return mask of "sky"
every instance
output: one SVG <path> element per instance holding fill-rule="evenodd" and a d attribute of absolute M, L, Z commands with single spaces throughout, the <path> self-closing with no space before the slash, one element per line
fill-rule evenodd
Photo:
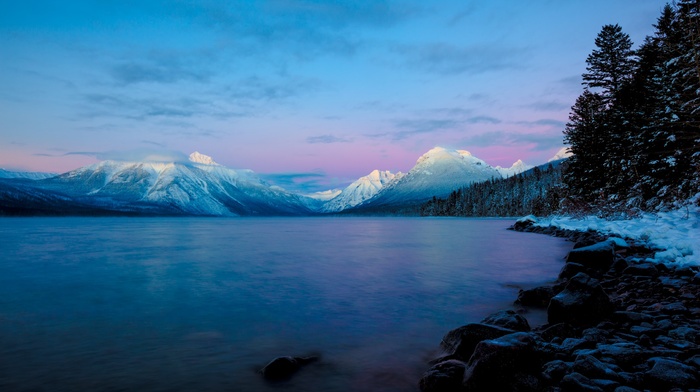
<path fill-rule="evenodd" d="M 308 192 L 342 187 L 375 169 L 407 172 L 421 155 L 435 146 L 467 150 L 492 165 L 509 166 L 519 158 L 532 165 L 544 163 L 563 146 L 562 133 L 572 104 L 580 93 L 586 57 L 595 48 L 594 39 L 604 24 L 619 24 L 637 46 L 652 30 L 665 2 L 646 0 L 503 0 L 487 1 L 293 0 L 249 1 L 186 0 L 0 1 L 0 167 L 10 170 L 64 172 L 103 160 L 182 159 L 196 150 L 231 168 L 252 169 L 272 183 L 293 190 Z"/>

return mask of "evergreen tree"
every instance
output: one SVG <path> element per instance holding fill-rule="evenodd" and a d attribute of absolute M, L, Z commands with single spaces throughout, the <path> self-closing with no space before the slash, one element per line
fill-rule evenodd
<path fill-rule="evenodd" d="M 677 112 L 672 121 L 673 133 L 669 136 L 674 139 L 675 154 L 671 158 L 677 173 L 682 174 L 683 179 L 677 188 L 678 197 L 685 198 L 700 190 L 700 184 L 698 178 L 700 174 L 700 0 L 678 0 L 675 22 L 673 27 L 681 39 L 676 44 L 676 52 L 677 56 L 672 59 L 674 88 L 679 96 L 676 103 Z"/>
<path fill-rule="evenodd" d="M 564 180 L 573 196 L 577 196 L 588 202 L 592 202 L 600 196 L 601 190 L 605 189 L 605 176 L 600 174 L 606 171 L 605 146 L 607 142 L 605 132 L 605 101 L 601 95 L 584 90 L 583 94 L 579 96 L 571 110 L 570 116 L 564 132 L 564 142 L 570 146 L 570 151 L 573 153 Z"/>
<path fill-rule="evenodd" d="M 587 67 L 587 72 L 583 74 L 583 83 L 588 89 L 602 88 L 601 96 L 607 104 L 611 104 L 615 97 L 626 81 L 630 79 L 635 67 L 634 53 L 629 35 L 623 32 L 621 26 L 616 25 L 605 25 L 595 39 L 595 43 L 598 49 L 594 50 L 586 59 Z"/>

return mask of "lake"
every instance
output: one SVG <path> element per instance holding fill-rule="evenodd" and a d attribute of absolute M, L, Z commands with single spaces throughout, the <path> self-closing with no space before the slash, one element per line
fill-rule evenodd
<path fill-rule="evenodd" d="M 316 217 L 304 218 L 0 218 L 0 391 L 71 391 L 418 391 L 417 382 L 437 352 L 441 337 L 451 329 L 479 320 L 493 311 L 509 307 L 517 295 L 517 287 L 528 287 L 555 279 L 572 244 L 561 239 L 506 230 L 514 221 L 505 219 Z M 313 355 L 322 357 L 285 382 L 269 384 L 256 372 L 278 355 Z M 534 324 L 543 321 L 541 312 L 527 315 Z"/>

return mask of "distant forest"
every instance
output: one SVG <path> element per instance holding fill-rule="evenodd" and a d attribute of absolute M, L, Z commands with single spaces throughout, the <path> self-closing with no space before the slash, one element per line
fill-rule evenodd
<path fill-rule="evenodd" d="M 504 179 L 494 179 L 480 183 L 476 183 L 464 188 L 454 191 L 445 199 L 434 198 L 420 207 L 420 216 L 456 216 L 477 217 L 500 216 L 547 215 L 559 210 L 564 191 L 562 177 L 567 164 L 558 162 L 546 166 L 536 167 L 526 172 Z"/>
<path fill-rule="evenodd" d="M 596 49 L 586 58 L 586 72 L 582 75 L 583 91 L 571 108 L 569 120 L 564 131 L 564 142 L 574 155 L 561 167 L 548 167 L 502 180 L 493 180 L 455 191 L 446 199 L 434 198 L 419 208 L 422 215 L 481 216 L 513 216 L 530 214 L 543 215 L 555 212 L 575 213 L 624 214 L 662 209 L 681 203 L 700 202 L 700 0 L 679 0 L 672 5 L 666 5 L 657 21 L 654 34 L 647 37 L 637 50 L 633 50 L 630 38 L 619 25 L 605 25 L 595 40 Z"/>

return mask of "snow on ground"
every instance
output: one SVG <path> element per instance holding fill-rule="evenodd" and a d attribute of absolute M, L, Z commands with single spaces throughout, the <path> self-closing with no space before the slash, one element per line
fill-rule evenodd
<path fill-rule="evenodd" d="M 696 206 L 688 206 L 674 211 L 643 215 L 639 218 L 626 220 L 607 220 L 593 216 L 581 219 L 562 216 L 555 216 L 544 218 L 536 218 L 535 226 L 554 226 L 564 229 L 585 231 L 589 229 L 603 233 L 632 238 L 643 242 L 653 249 L 661 249 L 655 254 L 654 261 L 662 263 L 681 265 L 700 265 L 700 208 Z M 533 219 L 530 215 L 527 219 Z"/>

